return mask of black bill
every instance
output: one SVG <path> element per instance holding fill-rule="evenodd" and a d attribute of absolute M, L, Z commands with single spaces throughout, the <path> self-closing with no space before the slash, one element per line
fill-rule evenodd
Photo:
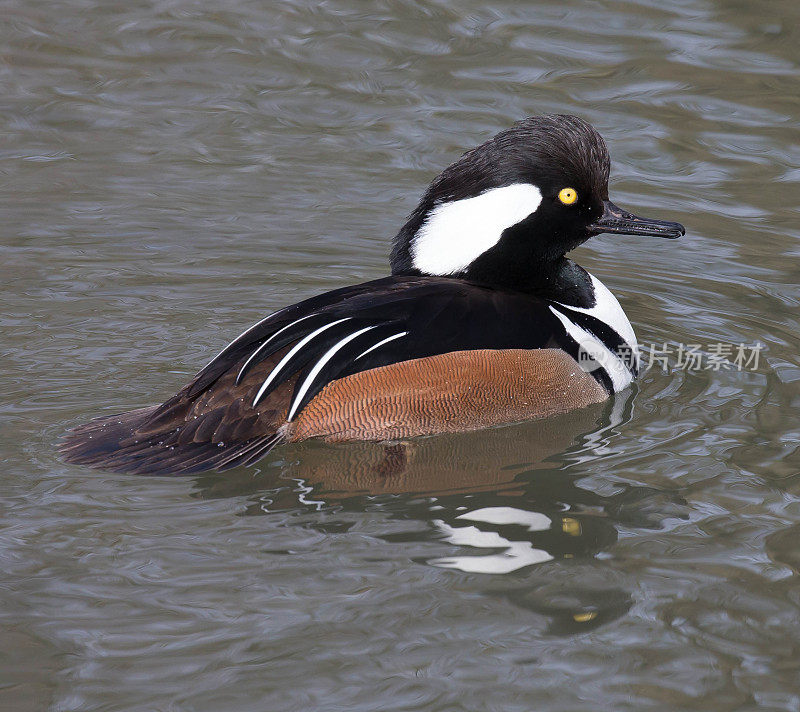
<path fill-rule="evenodd" d="M 604 201 L 604 212 L 601 218 L 588 226 L 591 234 L 611 233 L 660 237 L 674 239 L 685 235 L 685 229 L 680 223 L 639 217 L 624 210 L 610 201 Z"/>

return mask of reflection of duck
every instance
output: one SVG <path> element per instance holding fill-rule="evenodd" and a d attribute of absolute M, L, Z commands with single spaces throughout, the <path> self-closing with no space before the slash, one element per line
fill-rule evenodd
<path fill-rule="evenodd" d="M 545 467 L 548 459 L 567 450 L 586 433 L 594 433 L 608 406 L 598 405 L 538 422 L 531 422 L 471 433 L 456 433 L 389 444 L 371 443 L 351 443 L 338 446 L 312 442 L 298 448 L 298 465 L 284 470 L 284 474 L 293 474 L 312 487 L 318 497 L 329 500 L 361 494 L 396 494 L 400 493 L 435 494 L 487 491 L 515 488 L 514 478 L 521 471 Z"/>
<path fill-rule="evenodd" d="M 526 587 L 517 587 L 505 592 L 505 598 L 521 608 L 533 611 L 546 617 L 549 623 L 545 632 L 550 635 L 560 636 L 588 632 L 623 616 L 633 606 L 633 600 L 630 594 L 621 588 L 597 582 L 566 588 L 561 585 L 549 586 L 545 584 L 536 588 Z"/>
<path fill-rule="evenodd" d="M 603 401 L 628 387 L 638 371 L 635 334 L 615 296 L 599 281 L 564 255 L 602 232 L 675 238 L 685 233 L 681 224 L 636 217 L 608 200 L 609 155 L 603 139 L 590 125 L 572 115 L 529 117 L 467 153 L 434 180 L 393 242 L 390 277 L 329 292 L 280 310 L 247 330 L 203 369 L 191 383 L 163 404 L 101 419 L 73 430 L 62 449 L 67 461 L 108 470 L 144 473 L 189 473 L 253 463 L 279 443 L 322 437 L 334 440 L 382 440 L 478 429 L 557 414 Z"/>
<path fill-rule="evenodd" d="M 453 544 L 478 549 L 493 549 L 494 553 L 461 555 L 432 559 L 429 563 L 470 573 L 507 573 L 535 564 L 552 560 L 557 557 L 566 558 L 592 554 L 616 542 L 617 534 L 613 526 L 603 518 L 583 513 L 529 511 L 518 507 L 494 506 L 464 512 L 457 515 L 451 524 L 441 519 L 434 520 L 434 524 L 442 533 L 444 539 Z"/>
<path fill-rule="evenodd" d="M 592 630 L 624 615 L 632 604 L 631 595 L 617 585 L 611 585 L 583 569 L 580 577 L 570 576 L 569 570 L 548 568 L 545 577 L 536 571 L 525 577 L 524 569 L 558 560 L 571 560 L 569 566 L 580 566 L 582 560 L 612 546 L 617 540 L 617 532 L 612 520 L 601 512 L 587 511 L 566 502 L 531 501 L 530 493 L 536 490 L 537 475 L 527 485 L 527 496 L 518 499 L 514 506 L 500 504 L 457 512 L 445 507 L 450 517 L 433 520 L 433 534 L 462 549 L 463 553 L 425 560 L 428 564 L 469 574 L 495 574 L 485 577 L 488 585 L 487 593 L 505 598 L 521 608 L 540 614 L 548 620 L 547 634 L 566 635 Z M 581 497 L 599 504 L 604 499 L 584 490 Z M 568 479 L 562 496 L 580 492 Z M 495 575 L 515 573 L 511 578 Z M 507 496 L 497 501 L 512 501 Z"/>
<path fill-rule="evenodd" d="M 633 602 L 616 571 L 612 577 L 592 560 L 617 542 L 619 523 L 631 528 L 659 526 L 660 516 L 681 516 L 662 491 L 621 484 L 608 496 L 579 485 L 591 457 L 609 449 L 616 427 L 630 412 L 622 398 L 603 413 L 595 412 L 603 425 L 585 432 L 593 423 L 577 413 L 552 422 L 567 444 L 559 453 L 540 446 L 537 423 L 520 424 L 488 432 L 437 437 L 384 447 L 376 444 L 345 445 L 309 444 L 285 451 L 288 461 L 275 460 L 255 479 L 250 471 L 209 476 L 198 480 L 202 497 L 251 495 L 244 516 L 263 516 L 275 511 L 305 509 L 308 514 L 287 519 L 288 525 L 312 528 L 328 535 L 344 534 L 367 509 L 371 534 L 424 566 L 439 568 L 444 576 L 464 576 L 463 584 L 488 597 L 505 599 L 544 618 L 550 635 L 567 635 L 594 629 L 625 614 Z M 581 433 L 571 444 L 566 432 Z"/>

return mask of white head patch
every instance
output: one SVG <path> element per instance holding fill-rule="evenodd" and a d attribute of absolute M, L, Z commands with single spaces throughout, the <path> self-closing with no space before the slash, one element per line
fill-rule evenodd
<path fill-rule="evenodd" d="M 435 275 L 448 275 L 464 270 L 479 256 L 497 244 L 504 230 L 520 222 L 537 210 L 542 199 L 539 189 L 532 184 L 519 183 L 489 190 L 475 197 L 440 204 L 432 209 L 427 218 L 413 239 L 411 253 L 414 267 L 424 273 Z"/>

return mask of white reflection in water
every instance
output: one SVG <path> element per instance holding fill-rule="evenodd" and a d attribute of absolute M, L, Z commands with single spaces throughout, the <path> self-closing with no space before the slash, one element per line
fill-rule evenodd
<path fill-rule="evenodd" d="M 446 557 L 430 560 L 430 564 L 445 568 L 453 568 L 469 573 L 489 573 L 498 574 L 509 573 L 527 566 L 551 560 L 553 557 L 546 551 L 534 548 L 530 541 L 512 541 L 493 531 L 483 531 L 478 526 L 453 527 L 441 520 L 435 520 L 434 524 L 441 530 L 446 540 L 458 546 L 469 546 L 478 548 L 503 549 L 502 552 L 476 556 L 462 556 Z M 530 531 L 545 531 L 551 527 L 553 521 L 543 514 L 510 507 L 486 507 L 459 515 L 456 519 L 462 519 L 496 525 L 506 525 L 513 524 L 526 527 Z"/>

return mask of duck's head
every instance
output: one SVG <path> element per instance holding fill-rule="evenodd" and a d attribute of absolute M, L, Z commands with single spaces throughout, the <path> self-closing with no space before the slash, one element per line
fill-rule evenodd
<path fill-rule="evenodd" d="M 432 183 L 395 239 L 391 259 L 393 273 L 453 276 L 483 283 L 525 289 L 570 251 L 593 236 L 604 232 L 672 238 L 685 234 L 682 224 L 638 217 L 619 208 L 608 199 L 609 155 L 604 140 L 591 125 L 576 117 L 565 114 L 529 117 L 464 155 L 445 170 Z"/>

